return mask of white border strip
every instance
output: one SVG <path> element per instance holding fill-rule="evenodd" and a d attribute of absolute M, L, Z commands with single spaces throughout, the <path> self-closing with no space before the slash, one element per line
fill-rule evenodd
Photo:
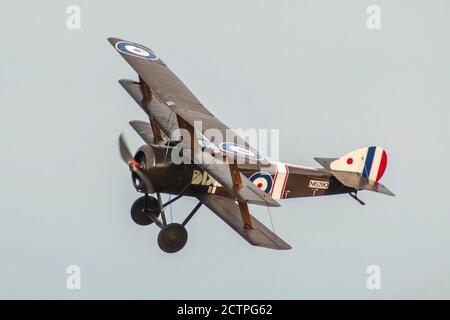
<path fill-rule="evenodd" d="M 270 194 L 273 199 L 282 199 L 288 176 L 288 166 L 284 163 L 277 162 L 273 162 L 274 166 L 275 164 L 276 171 L 275 175 L 272 189 Z"/>

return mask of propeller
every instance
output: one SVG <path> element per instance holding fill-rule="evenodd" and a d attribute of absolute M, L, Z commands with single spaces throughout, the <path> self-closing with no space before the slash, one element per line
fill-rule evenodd
<path fill-rule="evenodd" d="M 153 193 L 154 189 L 153 185 L 149 179 L 142 170 L 141 164 L 137 161 L 133 157 L 128 146 L 122 133 L 121 133 L 119 137 L 119 147 L 120 155 L 122 159 L 129 167 L 130 171 L 134 173 L 138 176 L 145 188 L 148 193 Z"/>

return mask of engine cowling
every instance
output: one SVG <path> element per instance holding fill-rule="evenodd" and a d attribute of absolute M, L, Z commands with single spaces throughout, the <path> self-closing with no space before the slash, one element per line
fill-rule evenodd
<path fill-rule="evenodd" d="M 151 146 L 147 145 L 144 145 L 139 148 L 134 157 L 134 158 L 139 164 L 142 171 L 148 176 L 151 169 L 156 166 L 156 159 L 155 152 Z M 137 191 L 143 192 L 147 192 L 150 190 L 145 190 L 145 186 L 140 178 L 136 173 L 132 172 L 132 180 L 133 184 Z"/>

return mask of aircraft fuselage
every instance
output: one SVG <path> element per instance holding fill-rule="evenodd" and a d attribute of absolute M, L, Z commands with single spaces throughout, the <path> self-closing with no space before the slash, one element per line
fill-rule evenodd
<path fill-rule="evenodd" d="M 269 166 L 260 167 L 254 164 L 245 164 L 239 165 L 240 172 L 249 179 L 259 188 L 267 193 L 276 200 L 282 199 L 317 196 L 344 193 L 348 193 L 351 189 L 343 185 L 335 178 L 324 170 L 315 168 L 277 162 L 270 162 Z M 182 193 L 186 196 L 194 196 L 200 193 L 212 194 L 229 198 L 234 196 L 207 172 L 194 164 L 174 164 L 171 160 L 170 149 L 154 148 L 146 145 L 139 149 L 136 155 L 137 159 L 140 153 L 145 153 L 146 148 L 152 148 L 154 159 L 147 159 L 145 172 L 158 192 L 178 195 Z"/>

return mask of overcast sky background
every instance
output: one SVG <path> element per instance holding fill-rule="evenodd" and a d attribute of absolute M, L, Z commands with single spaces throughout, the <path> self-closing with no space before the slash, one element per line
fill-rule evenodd
<path fill-rule="evenodd" d="M 450 96 L 450 1 L 419 1 L 255 1 L 55 1 L 33 2 L 20 0 L 3 3 L 1 12 L 0 133 L 0 214 L 0 298 L 142 298 L 159 299 L 182 298 L 264 298 L 269 299 L 324 298 L 450 298 L 450 205 L 448 200 Z M 366 145 L 381 145 L 388 151 L 388 168 L 382 182 L 398 195 L 394 198 L 367 192 L 360 193 L 367 205 L 363 207 L 346 195 L 282 201 L 282 208 L 271 209 L 276 232 L 294 248 L 289 251 L 274 251 L 250 246 L 216 216 L 203 207 L 188 225 L 189 241 L 184 250 L 172 256 L 161 252 L 156 242 L 157 228 L 135 226 L 129 215 L 130 206 L 139 195 L 133 189 L 127 167 L 120 161 L 116 137 L 123 130 L 134 150 L 143 142 L 128 126 L 128 121 L 147 117 L 116 81 L 137 76 L 106 40 L 111 35 L 140 43 L 153 49 L 215 115 L 233 128 L 280 128 L 280 160 L 313 166 L 315 156 L 336 157 Z M 366 9 L 371 3 L 382 7 L 382 28 L 378 32 L 366 29 Z M 66 289 L 66 267 L 72 264 L 81 266 L 82 290 L 73 291 Z M 366 267 L 377 264 L 382 270 L 382 289 L 373 291 L 366 289 Z M 71 3 L 81 7 L 81 30 L 69 31 L 66 27 L 66 8 Z M 173 205 L 173 214 L 180 222 L 196 202 L 185 199 Z M 270 227 L 266 208 L 251 207 L 252 212 Z"/>

